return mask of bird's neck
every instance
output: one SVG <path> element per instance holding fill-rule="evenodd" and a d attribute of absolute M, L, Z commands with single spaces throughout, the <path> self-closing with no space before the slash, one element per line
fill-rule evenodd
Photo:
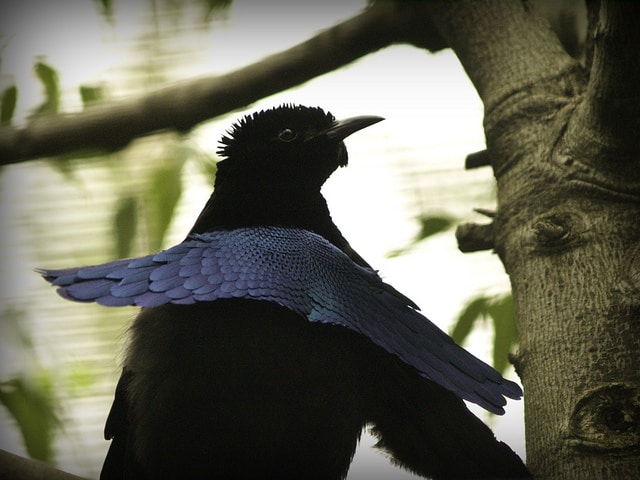
<path fill-rule="evenodd" d="M 336 228 L 331 219 L 326 201 L 319 191 L 315 192 L 302 191 L 294 192 L 289 191 L 284 194 L 276 190 L 263 190 L 259 192 L 245 191 L 234 191 L 232 195 L 226 195 L 224 191 L 215 190 L 203 211 L 192 229 L 192 233 L 201 233 L 212 230 L 221 229 L 229 229 L 259 226 L 281 226 L 308 229 L 324 236 L 327 229 Z"/>
<path fill-rule="evenodd" d="M 226 195 L 223 189 L 215 190 L 191 230 L 190 234 L 217 230 L 264 226 L 279 226 L 305 229 L 320 235 L 342 250 L 356 262 L 364 266 L 368 266 L 364 260 L 352 249 L 332 220 L 326 201 L 319 191 L 310 192 L 303 189 L 296 192 L 287 191 L 285 195 L 278 191 L 242 192 L 234 191 L 232 195 Z"/>

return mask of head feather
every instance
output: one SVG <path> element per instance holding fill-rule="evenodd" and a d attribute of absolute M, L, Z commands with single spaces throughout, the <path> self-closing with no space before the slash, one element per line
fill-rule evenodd
<path fill-rule="evenodd" d="M 335 121 L 335 117 L 329 112 L 325 112 L 322 108 L 291 104 L 283 104 L 279 106 L 246 115 L 235 122 L 220 139 L 219 147 L 216 153 L 223 158 L 229 158 L 240 152 L 241 147 L 246 148 L 251 144 L 247 140 L 252 138 L 252 132 L 261 129 L 264 133 L 270 130 L 264 126 L 282 127 L 285 122 L 295 121 L 303 124 L 308 123 L 327 128 Z"/>

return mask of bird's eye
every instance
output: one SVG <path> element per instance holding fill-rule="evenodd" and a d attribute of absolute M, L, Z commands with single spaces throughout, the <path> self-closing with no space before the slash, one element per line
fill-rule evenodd
<path fill-rule="evenodd" d="M 278 137 L 281 141 L 286 142 L 290 142 L 294 140 L 297 136 L 298 135 L 296 131 L 290 128 L 284 128 L 279 132 Z"/>

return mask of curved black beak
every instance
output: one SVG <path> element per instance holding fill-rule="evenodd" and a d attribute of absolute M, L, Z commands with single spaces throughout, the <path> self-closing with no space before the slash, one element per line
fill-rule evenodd
<path fill-rule="evenodd" d="M 359 116 L 351 117 L 341 120 L 336 121 L 327 129 L 313 135 L 306 140 L 324 135 L 332 140 L 341 141 L 350 135 L 358 131 L 381 121 L 385 119 L 383 117 L 368 115 L 366 116 Z"/>

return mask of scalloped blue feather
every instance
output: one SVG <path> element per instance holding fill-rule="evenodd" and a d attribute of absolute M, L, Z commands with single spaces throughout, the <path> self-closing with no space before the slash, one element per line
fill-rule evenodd
<path fill-rule="evenodd" d="M 82 302 L 94 302 L 108 306 L 132 305 L 149 308 L 169 303 L 186 304 L 232 298 L 241 298 L 274 302 L 294 311 L 311 321 L 340 325 L 365 335 L 373 342 L 415 368 L 425 377 L 494 413 L 504 414 L 505 397 L 517 399 L 523 394 L 518 385 L 505 379 L 491 367 L 455 344 L 453 340 L 417 311 L 414 303 L 382 280 L 376 272 L 357 265 L 344 253 L 319 235 L 300 229 L 276 227 L 254 227 L 194 235 L 182 243 L 156 254 L 134 259 L 119 260 L 101 265 L 57 270 L 39 270 L 46 280 L 58 287 L 58 293 L 66 299 Z"/>

